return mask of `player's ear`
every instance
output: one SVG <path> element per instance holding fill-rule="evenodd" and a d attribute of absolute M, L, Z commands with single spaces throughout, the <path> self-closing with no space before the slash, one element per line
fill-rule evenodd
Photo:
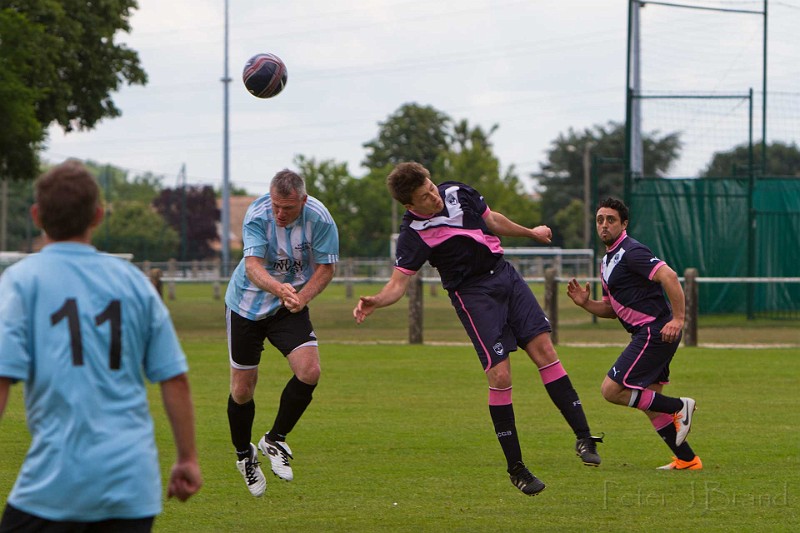
<path fill-rule="evenodd" d="M 96 208 L 94 216 L 90 227 L 94 229 L 99 226 L 102 221 L 104 217 L 104 211 L 103 207 L 98 205 Z"/>
<path fill-rule="evenodd" d="M 38 204 L 34 203 L 30 208 L 31 217 L 35 227 L 38 229 L 42 229 L 39 216 L 39 211 Z"/>

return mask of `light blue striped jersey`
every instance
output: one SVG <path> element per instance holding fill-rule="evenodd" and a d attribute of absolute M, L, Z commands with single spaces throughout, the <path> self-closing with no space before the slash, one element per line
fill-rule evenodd
<path fill-rule="evenodd" d="M 161 476 L 144 378 L 156 383 L 186 372 L 187 364 L 168 312 L 149 280 L 128 261 L 98 252 L 90 245 L 59 241 L 9 267 L 0 277 L 0 375 L 24 382 L 26 419 L 33 440 L 7 502 L 24 511 L 51 520 L 97 521 L 112 518 L 137 518 L 157 515 L 161 510 Z"/>
<path fill-rule="evenodd" d="M 278 227 L 275 221 L 270 194 L 267 193 L 254 201 L 248 208 L 243 223 L 243 257 L 233 273 L 227 288 L 225 300 L 227 306 L 239 315 L 252 320 L 259 320 L 272 315 L 280 308 L 280 301 L 272 294 L 262 290 L 250 281 L 245 272 L 245 257 L 252 256 L 264 258 L 264 267 L 269 275 L 281 283 L 290 283 L 299 291 L 312 276 L 317 264 L 332 264 L 338 262 L 339 244 L 337 227 L 327 208 L 318 200 L 309 196 L 298 218 L 286 227 Z"/>

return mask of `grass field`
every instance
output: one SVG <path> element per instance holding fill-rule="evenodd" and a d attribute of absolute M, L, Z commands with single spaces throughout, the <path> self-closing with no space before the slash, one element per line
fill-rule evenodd
<path fill-rule="evenodd" d="M 348 312 L 354 303 L 336 295 L 336 286 L 315 304 L 312 317 L 322 343 L 323 377 L 310 408 L 288 440 L 295 453 L 295 481 L 286 484 L 268 473 L 268 492 L 261 500 L 250 497 L 234 464 L 227 423 L 228 367 L 221 302 L 210 299 L 210 287 L 179 287 L 178 299 L 169 303 L 190 363 L 204 488 L 187 503 L 167 502 L 154 530 L 165 532 L 229 532 L 265 530 L 314 531 L 691 531 L 800 531 L 800 407 L 795 396 L 800 374 L 799 348 L 753 349 L 682 348 L 674 360 L 670 395 L 692 395 L 699 403 L 690 440 L 706 466 L 701 472 L 662 472 L 654 468 L 669 461 L 670 453 L 640 412 L 608 404 L 599 395 L 599 383 L 620 347 L 559 346 L 559 353 L 577 389 L 594 432 L 607 435 L 600 447 L 603 463 L 598 469 L 584 467 L 573 453 L 574 437 L 546 394 L 534 366 L 518 352 L 513 355 L 515 408 L 525 461 L 548 488 L 534 499 L 523 495 L 510 484 L 488 414 L 486 382 L 471 347 L 462 344 L 413 346 L 386 342 L 405 338 L 403 305 L 377 312 L 374 323 L 355 328 Z M 4 503 L 28 445 L 20 386 L 14 388 L 0 429 L 0 501 Z M 254 437 L 270 427 L 282 386 L 291 377 L 283 358 L 269 348 L 261 364 Z M 443 292 L 426 303 L 426 340 L 465 342 Z M 156 386 L 150 390 L 165 476 L 174 450 Z M 596 342 L 623 343 L 626 337 L 612 335 L 622 328 L 588 324 L 575 330 Z M 718 327 L 729 329 L 728 344 L 752 339 L 757 328 L 734 318 Z M 570 329 L 563 329 L 562 344 L 575 336 Z M 385 341 L 377 345 L 352 341 Z M 769 328 L 792 329 L 780 323 Z"/>

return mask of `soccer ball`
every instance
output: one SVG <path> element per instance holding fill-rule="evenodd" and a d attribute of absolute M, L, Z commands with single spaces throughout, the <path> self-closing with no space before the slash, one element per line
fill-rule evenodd
<path fill-rule="evenodd" d="M 244 85 L 251 94 L 259 98 L 270 98 L 275 96 L 281 92 L 285 86 L 287 81 L 287 70 L 285 65 L 281 59 L 274 54 L 268 53 L 261 53 L 253 56 L 246 63 L 242 74 Z"/>

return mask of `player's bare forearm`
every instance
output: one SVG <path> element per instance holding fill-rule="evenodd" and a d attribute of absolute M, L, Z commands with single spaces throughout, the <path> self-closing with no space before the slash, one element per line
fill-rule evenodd
<path fill-rule="evenodd" d="M 7 401 L 11 384 L 10 378 L 0 377 L 0 418 L 2 418 Z"/>
<path fill-rule="evenodd" d="M 197 460 L 195 437 L 194 412 L 187 375 L 184 373 L 161 383 L 162 400 L 171 426 L 179 460 Z"/>
<path fill-rule="evenodd" d="M 552 237 L 552 232 L 549 227 L 543 225 L 532 228 L 528 228 L 514 222 L 500 212 L 491 211 L 485 218 L 487 226 L 491 232 L 498 236 L 515 237 L 525 237 L 533 239 L 544 244 L 550 244 Z"/>
<path fill-rule="evenodd" d="M 314 273 L 306 284 L 297 294 L 301 304 L 301 309 L 324 290 L 332 280 L 335 273 L 335 264 L 318 264 L 315 269 Z"/>
<path fill-rule="evenodd" d="M 595 300 L 588 300 L 582 307 L 588 312 L 601 318 L 607 318 L 609 319 L 618 318 L 612 307 L 608 302 Z"/>
<path fill-rule="evenodd" d="M 657 270 L 652 279 L 661 284 L 672 307 L 673 318 L 661 328 L 661 338 L 667 342 L 675 342 L 679 339 L 684 326 L 685 316 L 685 296 L 676 273 L 667 265 L 663 265 Z"/>
<path fill-rule="evenodd" d="M 411 276 L 402 272 L 399 270 L 395 270 L 391 278 L 378 294 L 371 296 L 361 297 L 353 311 L 353 315 L 357 323 L 361 323 L 376 309 L 389 306 L 397 302 L 405 293 Z"/>
<path fill-rule="evenodd" d="M 168 497 L 175 497 L 181 501 L 185 501 L 199 490 L 203 483 L 197 456 L 195 437 L 194 413 L 187 375 L 184 373 L 168 380 L 161 382 L 162 399 L 172 430 L 177 452 L 177 458 L 171 469 L 167 490 Z"/>
<path fill-rule="evenodd" d="M 588 312 L 602 318 L 616 318 L 616 314 L 610 304 L 603 300 L 599 301 L 590 299 L 590 286 L 588 282 L 583 287 L 574 278 L 568 282 L 567 289 L 567 293 L 574 303 Z"/>
<path fill-rule="evenodd" d="M 665 265 L 656 271 L 653 280 L 661 284 L 670 302 L 672 309 L 674 319 L 683 323 L 685 319 L 685 295 L 677 275 L 669 266 Z"/>
<path fill-rule="evenodd" d="M 255 256 L 249 256 L 245 258 L 245 269 L 248 279 L 261 290 L 268 292 L 282 299 L 287 297 L 295 292 L 291 285 L 281 283 L 270 275 L 264 267 L 263 259 Z"/>

